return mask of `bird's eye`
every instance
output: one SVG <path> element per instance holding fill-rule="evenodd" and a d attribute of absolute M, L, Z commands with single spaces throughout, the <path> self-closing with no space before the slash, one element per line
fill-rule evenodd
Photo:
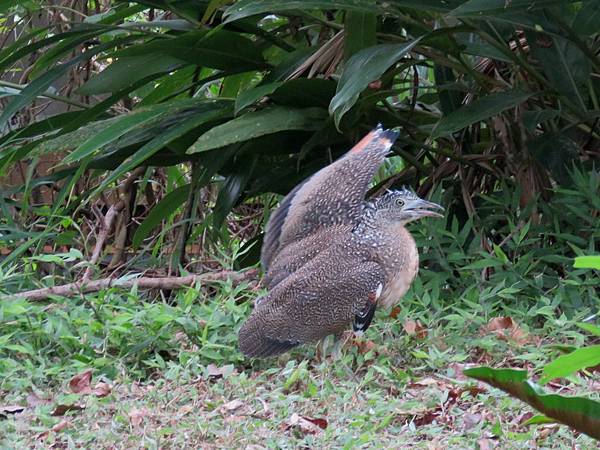
<path fill-rule="evenodd" d="M 404 201 L 402 199 L 398 198 L 397 200 L 396 198 L 396 203 L 398 206 L 402 206 L 404 205 Z"/>

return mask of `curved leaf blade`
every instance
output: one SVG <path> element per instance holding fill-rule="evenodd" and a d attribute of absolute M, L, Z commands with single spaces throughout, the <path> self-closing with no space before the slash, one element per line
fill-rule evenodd
<path fill-rule="evenodd" d="M 262 136 L 288 130 L 306 130 L 311 131 L 319 129 L 328 114 L 321 108 L 311 108 L 297 109 L 282 107 L 271 107 L 259 111 L 249 112 L 235 119 L 213 128 L 199 137 L 197 141 L 190 147 L 187 153 L 191 154 L 210 150 L 245 141 Z"/>
<path fill-rule="evenodd" d="M 527 403 L 547 416 L 565 424 L 596 439 L 600 439 L 600 403 L 583 397 L 570 397 L 553 394 L 548 394 L 539 386 L 532 382 L 527 380 L 527 371 L 510 369 L 493 369 L 486 366 L 464 370 L 463 373 L 468 376 L 484 382 L 504 391 L 513 396 Z"/>
<path fill-rule="evenodd" d="M 445 136 L 478 122 L 485 120 L 508 109 L 519 105 L 535 94 L 531 92 L 511 91 L 505 91 L 492 94 L 478 99 L 469 104 L 458 109 L 441 119 L 434 128 L 431 137 L 435 139 L 440 137 Z"/>
<path fill-rule="evenodd" d="M 562 378 L 577 372 L 582 369 L 600 364 L 600 345 L 593 345 L 585 347 L 579 348 L 570 353 L 560 356 L 551 362 L 544 366 L 540 383 L 544 384 L 556 378 Z"/>
<path fill-rule="evenodd" d="M 387 70 L 406 54 L 419 42 L 420 38 L 404 44 L 391 44 L 379 45 L 367 48 L 357 53 L 350 58 L 345 66 L 337 88 L 336 94 L 333 98 L 329 107 L 329 111 L 334 117 L 336 126 L 338 126 L 342 117 L 356 102 L 361 92 L 367 88 L 370 83 L 376 80 Z"/>
<path fill-rule="evenodd" d="M 225 11 L 226 23 L 242 19 L 250 16 L 272 12 L 279 12 L 295 10 L 320 9 L 338 9 L 348 11 L 356 11 L 370 13 L 377 11 L 381 12 L 384 10 L 375 4 L 375 0 L 307 0 L 303 1 L 299 0 L 286 1 L 274 0 L 241 0 L 232 5 Z"/>

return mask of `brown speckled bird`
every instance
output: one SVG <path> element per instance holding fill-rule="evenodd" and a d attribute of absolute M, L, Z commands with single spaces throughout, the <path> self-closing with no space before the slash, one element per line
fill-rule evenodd
<path fill-rule="evenodd" d="M 405 227 L 407 223 L 425 216 L 441 217 L 442 206 L 421 199 L 409 190 L 390 191 L 376 199 L 364 201 L 369 183 L 396 139 L 398 134 L 378 126 L 342 157 L 301 183 L 286 196 L 269 220 L 261 254 L 261 262 L 266 273 L 264 281 L 269 293 L 257 301 L 256 307 L 239 332 L 239 345 L 242 352 L 249 357 L 266 357 L 281 354 L 296 346 L 315 341 L 331 334 L 339 334 L 352 325 L 355 332 L 363 332 L 368 328 L 378 305 L 388 308 L 405 294 L 418 271 L 419 257 L 414 240 Z"/>

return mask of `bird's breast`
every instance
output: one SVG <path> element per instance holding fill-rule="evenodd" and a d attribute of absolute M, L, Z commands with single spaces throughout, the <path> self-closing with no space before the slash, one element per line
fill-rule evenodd
<path fill-rule="evenodd" d="M 388 277 L 379 301 L 380 306 L 387 309 L 397 303 L 400 299 L 408 290 L 418 271 L 419 263 L 419 257 L 417 248 L 413 238 L 404 227 L 397 234 L 396 244 L 386 256 L 387 261 L 386 266 Z"/>

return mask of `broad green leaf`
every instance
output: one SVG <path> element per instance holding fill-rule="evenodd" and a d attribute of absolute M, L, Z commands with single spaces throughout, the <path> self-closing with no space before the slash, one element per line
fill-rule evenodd
<path fill-rule="evenodd" d="M 185 118 L 182 123 L 176 124 L 169 129 L 159 133 L 156 137 L 145 144 L 139 149 L 129 158 L 124 161 L 95 189 L 94 194 L 100 193 L 111 183 L 119 178 L 127 172 L 142 164 L 143 162 L 162 149 L 169 143 L 205 123 L 220 120 L 224 120 L 232 115 L 231 107 L 233 102 L 225 100 L 207 100 L 202 108 L 198 107 L 193 116 Z"/>
<path fill-rule="evenodd" d="M 225 12 L 226 23 L 254 15 L 295 10 L 320 9 L 339 9 L 349 11 L 355 11 L 371 13 L 375 10 L 382 13 L 384 9 L 374 4 L 374 0 L 290 0 L 286 1 L 274 0 L 240 0 L 228 8 Z"/>
<path fill-rule="evenodd" d="M 377 18 L 376 13 L 359 11 L 348 11 L 345 16 L 344 33 L 344 53 L 345 59 L 349 59 L 353 55 L 359 51 L 367 47 L 373 46 L 377 44 L 376 30 L 377 24 Z M 375 5 L 375 0 L 372 4 Z"/>
<path fill-rule="evenodd" d="M 19 2 L 19 0 L 0 0 L 0 13 L 4 13 L 6 11 L 10 8 L 17 5 Z"/>
<path fill-rule="evenodd" d="M 600 255 L 592 255 L 588 256 L 580 256 L 575 258 L 574 268 L 583 268 L 596 269 L 600 270 Z"/>
<path fill-rule="evenodd" d="M 448 135 L 475 123 L 485 120 L 510 108 L 520 105 L 534 94 L 530 92 L 510 91 L 505 91 L 492 94 L 478 99 L 469 104 L 458 109 L 450 114 L 443 117 L 436 125 L 432 133 L 432 138 L 437 138 Z"/>
<path fill-rule="evenodd" d="M 117 60 L 112 63 L 101 72 L 77 89 L 77 93 L 84 95 L 94 95 L 111 92 L 115 92 L 131 86 L 137 82 L 151 76 L 159 76 L 170 72 L 187 64 L 183 61 L 177 58 L 166 55 L 150 54 L 132 57 L 124 57 Z"/>
<path fill-rule="evenodd" d="M 280 86 L 284 83 L 282 82 L 274 82 L 276 83 L 271 83 L 257 86 L 242 92 L 236 97 L 235 104 L 235 113 L 236 115 L 245 108 L 255 103 L 263 97 L 272 93 Z"/>
<path fill-rule="evenodd" d="M 0 116 L 0 128 L 17 112 L 23 107 L 27 105 L 46 90 L 52 83 L 61 77 L 74 65 L 120 43 L 126 42 L 130 37 L 113 39 L 110 43 L 100 44 L 72 59 L 68 61 L 50 69 L 45 73 L 31 82 L 22 90 L 20 95 L 14 98 L 6 107 Z"/>
<path fill-rule="evenodd" d="M 527 0 L 469 0 L 449 13 L 449 15 L 457 17 L 482 16 L 492 16 L 509 11 L 530 11 L 554 5 L 560 4 L 565 2 L 565 0 L 539 0 L 535 1 Z"/>
<path fill-rule="evenodd" d="M 542 68 L 545 76 L 553 88 L 569 100 L 575 103 L 582 112 L 587 111 L 588 92 L 587 88 L 590 77 L 590 62 L 584 53 L 574 44 L 565 38 L 532 31 L 526 31 L 526 36 L 530 46 L 532 54 Z"/>
<path fill-rule="evenodd" d="M 367 88 L 370 83 L 376 80 L 387 70 L 410 51 L 419 41 L 420 38 L 404 44 L 391 44 L 379 45 L 367 48 L 359 52 L 352 56 L 345 66 L 338 85 L 336 93 L 329 106 L 329 111 L 334 117 L 336 126 L 338 126 L 343 115 L 354 105 L 362 91 Z"/>
<path fill-rule="evenodd" d="M 600 33 L 600 0 L 588 0 L 583 3 L 583 5 L 576 16 L 571 28 L 578 34 L 584 36 Z"/>
<path fill-rule="evenodd" d="M 600 336 L 600 328 L 599 326 L 584 322 L 580 322 L 575 324 L 582 329 L 596 336 Z"/>
<path fill-rule="evenodd" d="M 118 57 L 147 56 L 151 55 L 155 57 L 162 55 L 177 59 L 188 63 L 220 70 L 233 70 L 240 72 L 265 68 L 265 63 L 260 48 L 250 39 L 238 33 L 219 29 L 209 32 L 196 30 L 171 39 L 160 39 L 128 48 L 114 53 Z"/>
<path fill-rule="evenodd" d="M 246 157 L 239 160 L 235 166 L 233 172 L 227 176 L 219 191 L 213 214 L 213 224 L 216 230 L 222 225 L 227 215 L 234 206 L 241 196 L 246 186 L 252 175 L 256 162 L 256 157 L 250 159 Z"/>
<path fill-rule="evenodd" d="M 249 112 L 235 119 L 213 128 L 199 137 L 197 141 L 190 148 L 187 153 L 194 153 L 206 151 L 249 140 L 261 136 L 287 130 L 315 130 L 319 129 L 326 117 L 326 112 L 320 108 L 313 108 L 295 109 L 283 107 L 271 107 L 259 111 Z"/>
<path fill-rule="evenodd" d="M 574 350 L 573 352 L 560 356 L 553 361 L 544 366 L 540 383 L 545 384 L 553 379 L 565 377 L 574 373 L 582 369 L 600 364 L 600 345 L 593 345 Z"/>
<path fill-rule="evenodd" d="M 114 120 L 111 124 L 96 134 L 94 134 L 75 150 L 64 159 L 64 163 L 68 164 L 86 157 L 92 154 L 105 145 L 117 139 L 133 129 L 147 122 L 154 120 L 157 113 L 156 109 L 147 109 L 134 112 Z"/>
<path fill-rule="evenodd" d="M 468 376 L 487 383 L 527 403 L 541 412 L 546 416 L 554 419 L 596 439 L 600 439 L 600 403 L 584 397 L 573 397 L 554 394 L 548 394 L 539 386 L 532 382 L 527 380 L 527 371 L 510 369 L 494 369 L 486 367 L 480 367 L 464 370 L 463 373 Z"/>
<path fill-rule="evenodd" d="M 173 213 L 184 203 L 187 198 L 189 193 L 190 185 L 188 184 L 177 188 L 166 195 L 161 199 L 159 203 L 154 206 L 137 229 L 133 237 L 132 243 L 133 247 L 138 248 L 146 237 L 147 237 L 154 228 Z"/>

